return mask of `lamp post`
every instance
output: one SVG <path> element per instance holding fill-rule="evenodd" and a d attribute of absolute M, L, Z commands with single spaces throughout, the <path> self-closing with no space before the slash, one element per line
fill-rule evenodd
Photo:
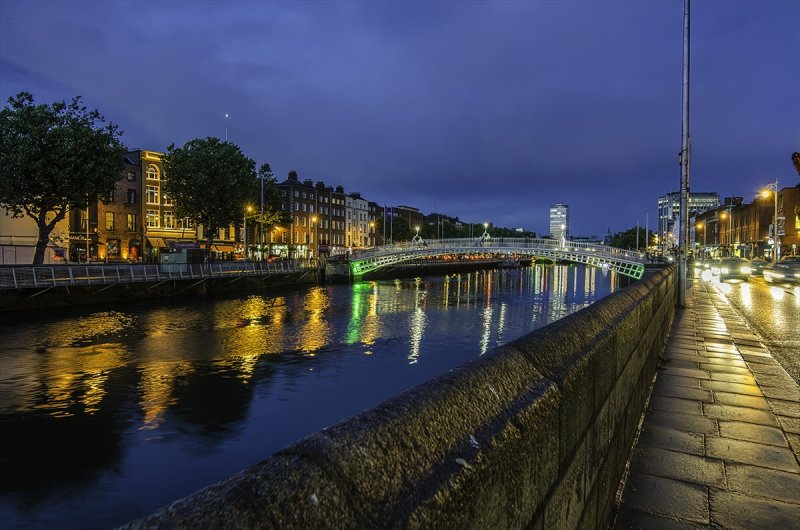
<path fill-rule="evenodd" d="M 370 220 L 369 224 L 370 230 L 370 240 L 371 246 L 376 246 L 375 243 L 376 243 L 375 238 L 374 230 L 375 226 L 375 222 Z"/>
<path fill-rule="evenodd" d="M 318 219 L 317 216 L 312 216 L 311 221 L 315 231 L 314 245 L 311 245 L 313 249 L 315 244 L 316 245 L 315 250 L 315 255 L 318 259 L 319 257 L 319 252 L 318 229 L 318 222 L 317 224 Z"/>
<path fill-rule="evenodd" d="M 778 179 L 773 183 L 768 184 L 761 193 L 762 197 L 767 198 L 771 191 L 774 195 L 774 204 L 773 227 L 773 246 L 772 259 L 773 263 L 777 262 L 780 249 L 778 241 L 777 216 L 778 207 L 777 203 Z"/>
<path fill-rule="evenodd" d="M 247 233 L 246 228 L 247 214 L 252 212 L 252 206 L 248 205 L 245 209 L 245 213 L 243 217 L 243 259 L 247 261 Z"/>
<path fill-rule="evenodd" d="M 706 226 L 707 225 L 702 222 L 698 222 L 695 228 L 703 230 L 704 235 L 703 248 L 703 257 L 705 258 L 706 245 L 707 241 L 706 237 L 707 233 Z"/>
<path fill-rule="evenodd" d="M 732 206 L 729 206 L 726 212 L 722 212 L 720 217 L 724 220 L 727 218 L 729 221 L 729 227 L 727 241 L 728 251 L 728 255 L 730 258 L 731 254 L 732 232 Z"/>

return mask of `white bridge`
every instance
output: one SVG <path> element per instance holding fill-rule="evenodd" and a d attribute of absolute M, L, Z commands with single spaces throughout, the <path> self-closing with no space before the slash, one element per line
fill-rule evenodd
<path fill-rule="evenodd" d="M 483 236 L 478 238 L 446 239 L 425 240 L 416 238 L 410 242 L 404 242 L 353 251 L 350 257 L 350 266 L 353 277 L 357 278 L 383 267 L 399 264 L 406 261 L 452 255 L 493 254 L 507 256 L 529 256 L 533 258 L 544 258 L 556 261 L 566 261 L 580 263 L 617 272 L 635 279 L 640 279 L 644 273 L 645 253 L 630 251 L 602 245 L 545 239 L 519 238 L 496 238 Z"/>

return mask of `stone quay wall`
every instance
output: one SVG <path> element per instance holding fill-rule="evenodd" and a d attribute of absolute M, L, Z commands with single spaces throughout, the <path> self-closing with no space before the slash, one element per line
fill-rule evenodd
<path fill-rule="evenodd" d="M 656 272 L 578 312 L 520 338 L 476 360 L 357 415 L 303 439 L 233 477 L 195 493 L 126 528 L 272 528 L 279 529 L 342 528 L 496 529 L 606 528 L 611 520 L 616 494 L 675 312 L 677 290 L 674 266 Z"/>

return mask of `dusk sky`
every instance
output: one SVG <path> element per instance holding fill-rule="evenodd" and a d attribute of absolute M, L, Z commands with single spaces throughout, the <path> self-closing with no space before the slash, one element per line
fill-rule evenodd
<path fill-rule="evenodd" d="M 3 0 L 0 4 L 0 96 L 4 101 L 20 91 L 30 91 L 38 103 L 80 97 L 122 128 L 127 147 L 158 150 L 199 137 L 227 135 L 258 163 L 269 162 L 281 181 L 291 169 L 301 176 L 339 186 L 382 204 L 404 204 L 457 216 L 463 220 L 526 228 L 547 234 L 549 205 L 561 201 L 571 206 L 572 235 L 600 235 L 644 223 L 648 210 L 651 229 L 656 225 L 657 196 L 679 188 L 680 172 L 677 157 L 681 145 L 682 1 L 441 2 L 163 2 Z M 800 182 L 789 157 L 800 148 L 800 1 L 696 1 L 692 2 L 692 190 L 743 196 L 748 202 L 763 184 L 778 179 L 782 187 Z"/>

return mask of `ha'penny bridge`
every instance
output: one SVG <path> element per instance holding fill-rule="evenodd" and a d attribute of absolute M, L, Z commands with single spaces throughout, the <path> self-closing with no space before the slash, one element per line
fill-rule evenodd
<path fill-rule="evenodd" d="M 637 280 L 641 278 L 644 272 L 646 259 L 644 253 L 595 244 L 547 239 L 517 238 L 494 238 L 485 236 L 478 238 L 444 239 L 425 240 L 416 237 L 410 242 L 402 242 L 355 251 L 350 255 L 350 267 L 353 278 L 357 279 L 371 272 L 416 260 L 454 256 L 494 255 L 512 257 L 526 257 L 579 263 L 619 273 Z"/>

